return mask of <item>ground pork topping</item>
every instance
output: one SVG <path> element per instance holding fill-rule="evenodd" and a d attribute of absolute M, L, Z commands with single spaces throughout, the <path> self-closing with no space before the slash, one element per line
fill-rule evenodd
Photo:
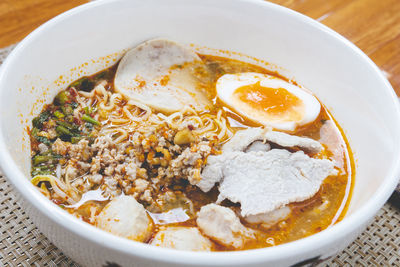
<path fill-rule="evenodd" d="M 175 131 L 164 127 L 146 136 L 135 133 L 130 136 L 130 142 L 117 143 L 109 136 L 99 136 L 91 143 L 84 138 L 75 144 L 57 139 L 52 146 L 53 151 L 67 159 L 62 166 L 62 174 L 66 175 L 74 187 L 82 193 L 99 188 L 103 191 L 103 196 L 113 198 L 122 193 L 133 196 L 146 206 L 153 204 L 156 195 L 170 187 L 172 187 L 181 180 L 186 180 L 191 184 L 195 184 L 200 178 L 200 172 L 205 163 L 206 159 L 210 154 L 217 153 L 215 142 L 207 140 L 196 140 L 189 144 L 178 145 L 174 143 Z"/>

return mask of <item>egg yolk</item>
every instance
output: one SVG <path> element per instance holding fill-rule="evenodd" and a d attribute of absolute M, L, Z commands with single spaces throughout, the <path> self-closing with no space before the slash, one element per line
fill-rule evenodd
<path fill-rule="evenodd" d="M 302 100 L 284 88 L 273 88 L 261 86 L 259 81 L 257 83 L 240 87 L 233 92 L 233 99 L 240 108 L 250 115 L 256 116 L 261 119 L 265 119 L 269 121 L 298 121 L 302 119 L 304 111 L 304 105 Z"/>

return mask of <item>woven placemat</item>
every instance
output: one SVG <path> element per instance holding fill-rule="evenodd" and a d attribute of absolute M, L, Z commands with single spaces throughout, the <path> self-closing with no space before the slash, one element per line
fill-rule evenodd
<path fill-rule="evenodd" d="M 16 201 L 16 196 L 11 186 L 0 172 L 0 266 L 65 266 L 80 267 L 66 256 L 56 247 L 39 231 Z M 400 266 L 400 211 L 395 207 L 388 203 L 386 203 L 376 216 L 372 224 L 349 246 L 335 257 L 317 266 Z M 13 45 L 4 49 L 0 50 L 0 64 L 13 48 Z"/>

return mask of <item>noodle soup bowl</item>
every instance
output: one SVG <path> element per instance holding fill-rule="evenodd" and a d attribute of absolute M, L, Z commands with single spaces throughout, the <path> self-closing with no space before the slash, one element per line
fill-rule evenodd
<path fill-rule="evenodd" d="M 64 13 L 41 26 L 18 45 L 3 64 L 0 76 L 0 163 L 3 172 L 18 194 L 21 206 L 44 234 L 67 255 L 83 266 L 296 266 L 327 258 L 339 252 L 354 240 L 390 196 L 398 180 L 400 155 L 400 114 L 396 96 L 389 83 L 370 59 L 346 39 L 316 21 L 285 8 L 263 1 L 199 0 L 112 0 L 92 2 Z M 153 37 L 165 37 L 187 45 L 196 44 L 193 48 L 208 53 L 223 53 L 217 49 L 232 51 L 228 56 L 259 64 L 263 64 L 272 69 L 308 88 L 324 103 L 344 130 L 355 156 L 355 183 L 348 212 L 342 221 L 316 234 L 290 243 L 262 249 L 230 252 L 191 252 L 166 249 L 124 239 L 105 232 L 75 218 L 44 197 L 30 182 L 30 146 L 27 128 L 31 127 L 31 119 L 39 114 L 45 103 L 50 103 L 58 91 L 80 76 L 96 72 L 115 63 L 127 49 Z"/>

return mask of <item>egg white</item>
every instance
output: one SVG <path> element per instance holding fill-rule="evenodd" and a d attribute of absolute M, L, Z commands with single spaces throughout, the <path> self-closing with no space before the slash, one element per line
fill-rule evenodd
<path fill-rule="evenodd" d="M 240 114 L 245 117 L 260 124 L 280 130 L 293 131 L 299 126 L 313 122 L 319 115 L 321 108 L 319 101 L 312 95 L 299 87 L 279 78 L 270 75 L 250 72 L 245 72 L 247 73 L 226 74 L 219 78 L 216 84 L 217 95 L 220 100 Z M 236 105 L 233 96 L 235 90 L 241 87 L 255 84 L 259 82 L 262 87 L 275 88 L 273 89 L 283 88 L 298 98 L 302 101 L 305 109 L 300 120 L 286 121 L 281 121 L 274 119 L 274 121 L 270 121 L 265 118 L 260 121 L 260 118 L 256 118 L 250 114 L 246 114 L 246 112 Z"/>

